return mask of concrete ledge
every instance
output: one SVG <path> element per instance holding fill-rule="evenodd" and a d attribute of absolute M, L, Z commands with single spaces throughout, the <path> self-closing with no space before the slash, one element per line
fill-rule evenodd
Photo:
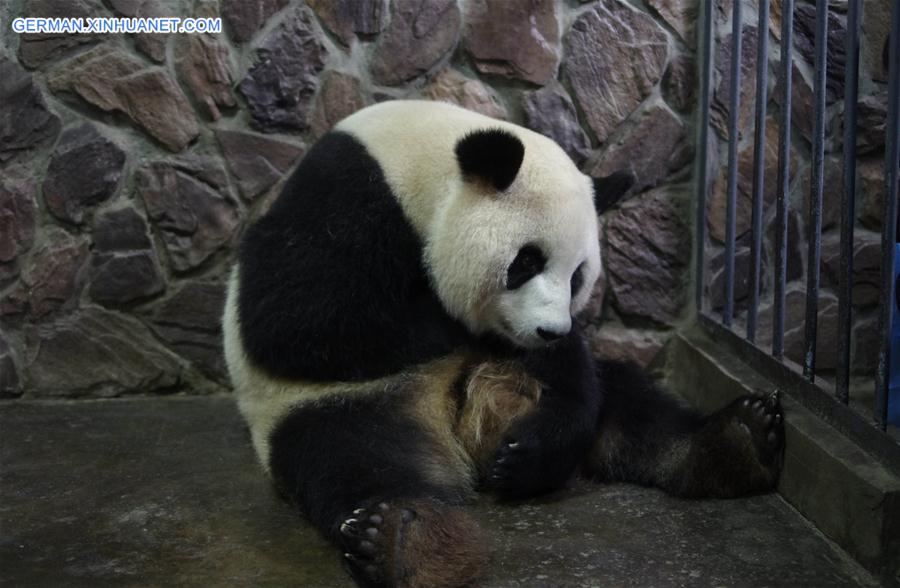
<path fill-rule="evenodd" d="M 900 587 L 900 478 L 796 401 L 786 396 L 784 403 L 786 418 L 786 462 L 778 490 L 785 499 L 887 585 Z M 771 391 L 775 386 L 699 331 L 675 336 L 666 350 L 664 372 L 671 388 L 692 404 L 705 411 L 710 411 L 741 395 L 756 391 Z"/>

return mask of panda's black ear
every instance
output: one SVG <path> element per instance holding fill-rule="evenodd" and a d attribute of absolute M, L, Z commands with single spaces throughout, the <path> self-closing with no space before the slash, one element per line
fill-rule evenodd
<path fill-rule="evenodd" d="M 605 177 L 593 179 L 595 207 L 598 214 L 601 214 L 617 203 L 628 191 L 633 186 L 635 179 L 633 175 L 629 172 L 619 171 Z"/>
<path fill-rule="evenodd" d="M 509 132 L 501 129 L 484 129 L 469 133 L 459 140 L 454 149 L 462 174 L 466 181 L 476 181 L 485 182 L 498 191 L 504 191 L 511 185 L 519 170 L 524 156 L 524 146 L 520 140 Z"/>

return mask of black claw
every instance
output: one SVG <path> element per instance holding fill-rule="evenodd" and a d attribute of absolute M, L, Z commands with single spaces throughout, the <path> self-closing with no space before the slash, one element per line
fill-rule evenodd
<path fill-rule="evenodd" d="M 340 532 L 344 535 L 350 537 L 354 536 L 357 532 L 356 523 L 358 523 L 357 519 L 353 518 L 349 518 L 342 523 L 340 527 Z"/>
<path fill-rule="evenodd" d="M 375 553 L 375 545 L 371 541 L 364 540 L 359 543 L 359 549 L 363 554 L 371 555 Z"/>

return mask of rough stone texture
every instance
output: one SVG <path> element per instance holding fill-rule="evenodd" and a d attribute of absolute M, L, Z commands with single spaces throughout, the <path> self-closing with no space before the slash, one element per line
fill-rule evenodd
<path fill-rule="evenodd" d="M 573 87 L 574 93 L 587 121 L 600 143 L 604 143 L 617 126 L 647 97 L 662 75 L 667 56 L 667 37 L 664 31 L 647 15 L 618 0 L 602 0 L 580 16 L 572 26 L 566 40 L 567 52 L 564 62 L 564 69 Z"/>
<path fill-rule="evenodd" d="M 91 299 L 105 305 L 120 305 L 149 297 L 162 292 L 166 288 L 154 247 L 148 235 L 148 227 L 143 219 L 132 207 L 110 211 L 97 218 L 92 235 L 95 246 L 89 273 L 90 286 L 89 293 Z"/>
<path fill-rule="evenodd" d="M 8 161 L 17 156 L 27 156 L 32 149 L 37 149 L 53 142 L 59 133 L 61 125 L 58 117 L 48 110 L 44 97 L 39 88 L 34 82 L 33 77 L 16 63 L 4 56 L 0 56 L 0 78 L 3 82 L 0 86 L 0 104 L 4 104 L 0 111 L 0 163 Z"/>
<path fill-rule="evenodd" d="M 134 208 L 130 206 L 122 209 L 108 211 L 97 217 L 91 235 L 96 251 L 105 253 L 119 251 L 152 249 L 152 242 L 148 233 L 147 223 Z"/>
<path fill-rule="evenodd" d="M 508 119 L 508 114 L 500 99 L 494 91 L 476 79 L 467 78 L 457 71 L 450 69 L 446 69 L 437 74 L 422 90 L 423 97 L 432 100 L 449 102 L 494 118 L 504 120 Z"/>
<path fill-rule="evenodd" d="M 610 217 L 605 226 L 606 248 L 605 258 L 610 287 L 616 309 L 623 314 L 648 318 L 663 324 L 671 325 L 679 318 L 684 302 L 684 284 L 691 255 L 691 240 L 687 237 L 689 228 L 683 217 L 684 213 L 670 188 L 660 188 L 626 202 Z"/>
<path fill-rule="evenodd" d="M 635 184 L 631 189 L 631 193 L 638 193 L 648 188 L 656 187 L 665 181 L 668 176 L 686 166 L 693 158 L 692 139 L 678 117 L 662 103 L 658 103 L 639 114 L 631 127 L 620 132 L 610 138 L 605 149 L 595 158 L 590 159 L 585 167 L 593 177 L 601 177 L 620 171 L 626 170 L 631 172 L 635 178 Z"/>
<path fill-rule="evenodd" d="M 29 68 L 41 68 L 52 63 L 83 45 L 98 42 L 103 36 L 99 34 L 64 33 L 25 33 L 20 35 L 19 56 L 20 61 Z M 25 0 L 17 16 L 67 18 L 83 18 L 106 16 L 98 5 L 91 1 L 77 0 Z"/>
<path fill-rule="evenodd" d="M 861 53 L 861 65 L 867 68 L 875 81 L 887 82 L 889 73 L 883 62 L 883 50 L 890 31 L 891 11 L 890 0 L 870 0 L 863 3 Z"/>
<path fill-rule="evenodd" d="M 105 397 L 155 391 L 172 387 L 179 382 L 181 368 L 177 357 L 155 341 L 148 328 L 134 318 L 97 308 L 85 308 L 51 323 L 27 326 L 25 330 L 27 349 L 25 361 L 25 377 L 29 391 L 39 391 L 41 396 L 82 396 Z"/>
<path fill-rule="evenodd" d="M 592 354 L 599 358 L 618 361 L 628 361 L 633 362 L 643 367 L 648 367 L 662 349 L 665 339 L 662 332 L 653 330 L 641 330 L 612 325 L 601 325 L 597 327 L 589 327 L 585 333 Z"/>
<path fill-rule="evenodd" d="M 256 460 L 233 399 L 222 396 L 197 398 L 139 398 L 91 403 L 15 403 L 0 411 L 0 431 L 21 442 L 0 444 L 0 459 L 9 472 L 0 488 L 0 524 L 8 538 L 0 547 L 5 579 L 15 586 L 65 586 L 87 584 L 203 585 L 353 587 L 353 583 L 341 568 L 341 555 L 273 491 Z M 484 498 L 470 508 L 487 533 L 492 557 L 484 587 L 539 586 L 582 588 L 593 586 L 758 586 L 875 587 L 879 584 L 817 532 L 779 496 L 773 494 L 729 500 L 680 500 L 651 489 L 621 484 L 593 484 L 581 481 L 549 498 L 511 505 L 495 503 Z"/>
<path fill-rule="evenodd" d="M 152 318 L 154 332 L 182 357 L 189 359 L 206 375 L 222 382 L 227 381 L 227 374 L 222 347 L 221 318 L 224 306 L 226 289 L 224 284 L 211 282 L 190 281 L 185 284 L 155 310 Z"/>
<path fill-rule="evenodd" d="M 852 352 L 851 357 L 851 369 L 853 373 L 869 376 L 875 372 L 880 346 L 878 324 L 878 318 L 877 313 L 868 317 L 855 319 L 852 330 L 851 339 Z"/>
<path fill-rule="evenodd" d="M 232 108 L 236 103 L 230 87 L 233 81 L 228 60 L 228 49 L 213 36 L 207 35 L 192 34 L 180 36 L 176 47 L 178 58 L 176 62 L 179 73 L 192 93 L 195 100 L 204 107 L 208 116 L 215 121 L 221 117 L 220 107 Z"/>
<path fill-rule="evenodd" d="M 2 329 L 0 331 L 0 399 L 15 397 L 21 395 L 21 383 L 18 374 L 17 368 L 9 345 L 3 335 Z"/>
<path fill-rule="evenodd" d="M 241 196 L 248 201 L 254 200 L 274 184 L 299 161 L 304 151 L 303 147 L 286 141 L 247 132 L 218 129 L 215 134 L 220 145 L 229 170 L 234 177 Z"/>
<path fill-rule="evenodd" d="M 166 59 L 166 48 L 169 38 L 173 35 L 169 33 L 135 33 L 133 36 L 136 49 L 157 63 L 164 63 Z M 136 17 L 141 18 L 154 18 L 180 16 L 177 12 L 173 13 L 171 6 L 164 6 L 159 0 L 144 0 L 137 10 Z M 196 35 L 186 35 L 192 37 Z"/>
<path fill-rule="evenodd" d="M 519 79 L 542 85 L 555 78 L 559 60 L 559 40 L 558 25 L 552 0 L 532 0 L 528 2 L 492 2 L 488 0 L 470 0 L 465 5 L 465 24 L 462 41 L 473 59 L 475 67 L 481 72 Z"/>
<path fill-rule="evenodd" d="M 105 254 L 97 254 L 93 256 L 89 274 L 90 278 L 89 294 L 91 299 L 105 306 L 115 306 L 150 297 L 163 291 L 165 287 L 155 253 L 147 251 L 132 251 L 128 252 Z"/>
<path fill-rule="evenodd" d="M 298 6 L 270 33 L 256 50 L 256 61 L 238 87 L 244 96 L 252 119 L 252 126 L 266 132 L 284 131 L 289 132 L 303 131 L 309 127 L 309 115 L 312 99 L 318 86 L 317 76 L 325 65 L 326 51 L 312 13 L 308 8 Z"/>
<path fill-rule="evenodd" d="M 879 90 L 872 94 L 860 98 L 858 104 L 857 135 L 857 147 L 860 155 L 881 151 L 885 149 L 887 110 L 887 94 L 885 90 Z"/>
<path fill-rule="evenodd" d="M 754 112 L 756 76 L 756 62 L 758 31 L 756 27 L 744 26 L 741 35 L 742 40 L 741 55 L 740 101 L 738 115 L 738 126 L 739 136 L 742 136 L 750 130 Z M 732 37 L 730 34 L 720 39 L 716 47 L 715 62 L 717 73 L 718 83 L 715 87 L 711 101 L 710 121 L 713 127 L 724 140 L 728 138 L 729 113 L 732 53 Z"/>
<path fill-rule="evenodd" d="M 126 160 L 125 152 L 115 143 L 99 133 L 96 127 L 88 122 L 63 132 L 51 158 L 42 187 L 45 202 L 50 212 L 58 219 L 77 224 L 83 222 L 85 214 L 90 208 L 110 198 L 116 192 Z"/>
<path fill-rule="evenodd" d="M 740 236 L 750 229 L 752 212 L 754 151 L 752 141 L 738 152 L 737 171 L 736 224 L 735 236 Z M 728 172 L 727 165 L 722 164 L 715 180 L 707 207 L 707 222 L 711 237 L 721 242 L 725 241 L 725 223 L 727 208 L 727 190 Z M 778 122 L 771 117 L 766 120 L 766 145 L 764 151 L 765 186 L 763 192 L 764 207 L 767 211 L 775 200 L 777 193 L 778 147 Z M 798 158 L 795 148 L 791 149 L 791 182 L 798 174 Z"/>
<path fill-rule="evenodd" d="M 311 7 L 322 22 L 338 39 L 345 46 L 349 47 L 356 35 L 366 38 L 379 33 L 385 26 L 384 0 L 307 0 L 307 4 Z"/>
<path fill-rule="evenodd" d="M 20 272 L 19 257 L 30 249 L 34 241 L 36 209 L 34 181 L 30 179 L 8 176 L 4 177 L 0 176 L 0 285 Z"/>
<path fill-rule="evenodd" d="M 734 310 L 747 309 L 751 289 L 750 285 L 751 253 L 751 240 L 749 232 L 745 237 L 736 241 L 734 260 Z M 709 263 L 708 298 L 713 309 L 722 309 L 725 304 L 725 251 L 712 258 Z M 760 287 L 761 294 L 767 290 L 770 272 L 768 256 L 763 248 L 761 254 Z"/>
<path fill-rule="evenodd" d="M 221 0 L 221 11 L 222 17 L 227 26 L 232 38 L 239 43 L 243 43 L 251 39 L 255 32 L 259 30 L 271 16 L 287 5 L 288 0 L 261 0 L 250 2 L 243 0 Z"/>
<path fill-rule="evenodd" d="M 858 176 L 857 196 L 858 200 L 857 211 L 859 222 L 865 227 L 873 230 L 880 231 L 882 226 L 886 184 L 884 180 L 885 169 L 884 162 L 879 159 L 860 161 L 857 168 Z"/>
<path fill-rule="evenodd" d="M 794 210 L 789 208 L 787 216 L 786 276 L 788 282 L 801 278 L 804 274 L 803 255 L 806 250 L 806 241 L 801 229 L 801 214 Z M 772 248 L 773 256 L 776 252 L 777 215 L 772 215 L 767 235 Z"/>
<path fill-rule="evenodd" d="M 856 228 L 854 232 L 853 265 L 853 280 L 852 301 L 854 307 L 866 307 L 878 304 L 880 288 L 881 241 L 879 233 Z M 821 250 L 822 272 L 821 277 L 823 285 L 837 288 L 839 281 L 839 276 L 842 266 L 840 260 L 840 237 L 839 230 L 822 235 Z"/>
<path fill-rule="evenodd" d="M 183 150 L 199 133 L 196 117 L 186 97 L 170 75 L 163 69 L 147 69 L 142 62 L 124 51 L 107 45 L 100 45 L 72 59 L 55 69 L 48 78 L 50 88 L 55 92 L 71 92 L 88 103 L 106 112 L 122 112 L 170 150 L 176 152 Z"/>
<path fill-rule="evenodd" d="M 795 63 L 792 69 L 792 100 L 791 105 L 792 127 L 799 131 L 800 136 L 809 143 L 813 142 L 814 122 L 814 93 L 812 84 L 800 71 Z M 780 106 L 782 102 L 783 91 L 780 82 L 776 82 L 776 88 L 773 98 Z M 826 111 L 826 135 L 830 134 L 832 126 L 832 118 Z"/>
<path fill-rule="evenodd" d="M 424 74 L 439 62 L 455 45 L 458 40 L 461 16 L 456 0 L 394 0 L 391 4 L 391 19 L 387 28 L 380 36 L 371 61 L 372 76 L 376 83 L 390 86 L 397 85 Z"/>
<path fill-rule="evenodd" d="M 330 71 L 323 79 L 312 116 L 311 123 L 311 129 L 314 137 L 320 137 L 333 127 L 336 123 L 365 106 L 365 101 L 361 89 L 361 82 L 356 76 L 336 71 Z"/>
<path fill-rule="evenodd" d="M 843 98 L 844 92 L 844 76 L 846 57 L 846 30 L 843 21 L 832 8 L 828 12 L 827 35 L 826 70 L 826 103 L 831 104 Z M 815 20 L 816 6 L 808 4 L 796 3 L 794 11 L 794 48 L 810 66 L 814 66 L 815 60 Z"/>
<path fill-rule="evenodd" d="M 663 95 L 667 102 L 679 112 L 688 114 L 696 105 L 695 90 L 697 83 L 696 64 L 692 56 L 680 55 L 671 60 L 664 74 L 662 81 Z"/>
<path fill-rule="evenodd" d="M 817 370 L 834 370 L 837 365 L 837 346 L 839 337 L 838 328 L 838 305 L 836 296 L 826 293 L 819 294 L 816 334 L 816 358 L 815 365 Z M 784 339 L 784 355 L 801 366 L 805 355 L 805 326 L 804 321 L 800 320 L 798 325 L 793 328 L 786 328 Z M 805 296 L 797 291 L 791 296 L 798 301 L 792 304 L 805 314 Z"/>
<path fill-rule="evenodd" d="M 683 42 L 689 45 L 693 45 L 694 41 L 694 24 L 697 20 L 697 2 L 690 0 L 648 0 L 648 5 L 658 12 L 665 22 L 671 26 L 678 34 Z"/>
<path fill-rule="evenodd" d="M 590 146 L 589 138 L 578 122 L 576 109 L 566 90 L 557 82 L 552 82 L 543 88 L 523 94 L 522 102 L 525 126 L 556 141 L 579 166 L 588 158 Z"/>
<path fill-rule="evenodd" d="M 20 280 L 0 303 L 0 315 L 27 315 L 34 318 L 40 318 L 58 309 L 73 307 L 84 283 L 80 275 L 81 269 L 88 255 L 88 243 L 84 238 L 74 237 L 59 229 L 54 229 L 45 233 L 43 243 L 32 253 L 30 264 L 22 271 Z"/>
<path fill-rule="evenodd" d="M 165 244 L 172 267 L 175 271 L 184 272 L 201 264 L 215 252 L 229 242 L 238 222 L 235 204 L 202 182 L 164 162 L 154 162 L 140 169 L 136 176 L 136 190 L 146 206 L 148 215 Z"/>

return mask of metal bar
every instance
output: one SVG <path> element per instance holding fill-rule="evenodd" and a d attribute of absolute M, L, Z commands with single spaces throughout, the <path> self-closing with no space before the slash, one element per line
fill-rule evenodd
<path fill-rule="evenodd" d="M 761 261 L 763 200 L 763 192 L 765 185 L 765 136 L 766 124 L 768 73 L 768 38 L 769 0 L 759 0 L 758 25 L 757 79 L 756 88 L 756 109 L 754 151 L 754 161 L 751 228 L 752 239 L 749 287 L 749 301 L 747 315 L 747 338 L 751 343 L 755 343 L 759 298 Z"/>
<path fill-rule="evenodd" d="M 725 299 L 722 320 L 723 325 L 731 326 L 734 308 L 734 280 L 735 230 L 737 180 L 737 151 L 739 140 L 739 118 L 742 48 L 742 1 L 733 2 L 732 26 L 731 78 L 730 83 L 729 120 L 728 177 L 727 187 L 725 253 L 724 270 L 725 274 Z"/>
<path fill-rule="evenodd" d="M 697 319 L 703 331 L 709 335 L 717 347 L 724 347 L 730 354 L 739 358 L 739 362 L 757 371 L 792 398 L 805 406 L 894 471 L 900 473 L 900 446 L 891 435 L 884 434 L 871 425 L 871 421 L 837 400 L 831 392 L 807 380 L 801 372 L 799 366 L 790 361 L 776 362 L 764 351 L 718 323 L 716 317 L 702 313 Z"/>
<path fill-rule="evenodd" d="M 814 97 L 815 124 L 814 129 L 814 144 L 812 160 L 809 229 L 809 238 L 805 331 L 804 360 L 804 375 L 812 382 L 815 378 L 815 366 L 820 259 L 821 219 L 823 183 L 825 119 L 825 98 L 828 0 L 816 0 L 815 46 Z"/>
<path fill-rule="evenodd" d="M 900 178 L 900 102 L 900 1 L 894 0 L 892 9 L 889 60 L 888 114 L 886 128 L 885 182 L 886 186 L 883 215 L 882 242 L 882 252 L 879 330 L 880 341 L 877 364 L 874 416 L 879 429 L 886 430 L 887 420 L 889 376 L 891 359 L 890 355 L 892 314 L 895 295 L 893 273 L 895 258 L 895 244 L 897 240 L 898 208 L 898 182 Z"/>
<path fill-rule="evenodd" d="M 790 185 L 790 159 L 791 137 L 792 93 L 793 0 L 783 0 L 782 8 L 781 55 L 780 85 L 783 91 L 780 127 L 776 208 L 776 244 L 774 294 L 772 356 L 781 361 L 784 353 L 784 337 L 786 282 L 787 216 Z"/>
<path fill-rule="evenodd" d="M 838 358 L 835 393 L 838 399 L 846 405 L 849 401 L 850 347 L 851 340 L 854 231 L 856 191 L 856 161 L 857 157 L 856 140 L 860 20 L 860 0 L 849 0 L 848 5 L 846 45 L 845 83 L 843 155 L 844 159 L 844 183 L 841 201 L 841 269 L 839 277 Z"/>
<path fill-rule="evenodd" d="M 696 197 L 695 224 L 696 241 L 695 246 L 695 304 L 698 315 L 702 308 L 704 285 L 704 253 L 706 234 L 706 204 L 709 179 L 708 147 L 710 119 L 710 104 L 712 81 L 713 38 L 712 29 L 713 18 L 712 13 L 712 2 L 705 2 L 702 15 L 702 34 L 698 35 L 698 42 L 702 44 L 698 49 L 701 61 L 701 98 L 698 146 L 698 179 Z"/>

